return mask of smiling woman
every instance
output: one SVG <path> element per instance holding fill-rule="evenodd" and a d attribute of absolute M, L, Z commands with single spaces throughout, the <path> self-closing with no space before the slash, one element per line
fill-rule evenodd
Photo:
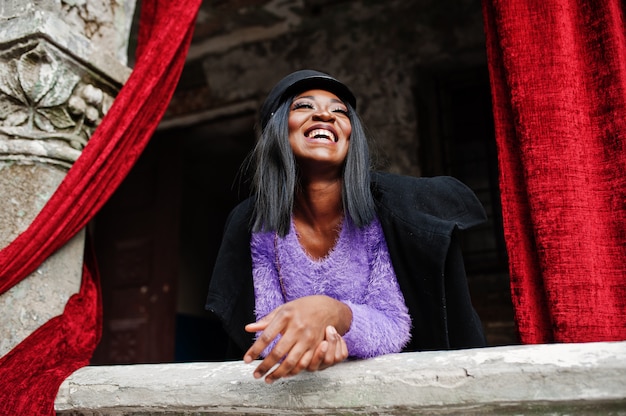
<path fill-rule="evenodd" d="M 340 171 L 348 151 L 351 126 L 347 107 L 335 94 L 322 90 L 310 90 L 296 96 L 291 106 L 288 119 L 289 135 L 289 142 L 301 172 L 305 169 L 315 169 L 319 166 L 333 167 L 331 174 L 333 179 L 340 179 L 341 175 Z M 320 179 L 321 171 L 316 176 L 311 172 L 300 176 L 311 176 L 316 179 Z"/>
<path fill-rule="evenodd" d="M 247 362 L 263 357 L 253 373 L 256 378 L 265 377 L 267 383 L 302 372 L 321 370 L 350 358 L 366 358 L 393 352 L 474 347 L 486 345 L 480 321 L 472 307 L 456 232 L 485 221 L 484 210 L 472 192 L 460 182 L 448 177 L 422 179 L 370 172 L 368 141 L 356 110 L 356 99 L 347 86 L 327 74 L 311 70 L 301 70 L 288 75 L 273 88 L 261 109 L 257 143 L 252 155 L 254 174 L 252 197 L 239 205 L 231 213 L 210 284 L 207 308 L 220 317 L 227 331 Z"/>

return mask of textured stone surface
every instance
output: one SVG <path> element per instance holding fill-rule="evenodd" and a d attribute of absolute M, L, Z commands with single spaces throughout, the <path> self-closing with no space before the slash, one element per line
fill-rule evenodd
<path fill-rule="evenodd" d="M 94 416 L 155 415 L 262 414 L 266 415 L 289 414 L 367 414 L 390 415 L 427 414 L 529 414 L 574 415 L 579 414 L 626 415 L 626 342 L 616 343 L 565 344 L 487 348 L 471 350 L 393 354 L 369 360 L 348 362 L 320 372 L 303 374 L 268 385 L 252 377 L 253 366 L 239 362 L 87 367 L 79 370 L 69 377 L 60 388 L 56 402 L 57 414 Z"/>
<path fill-rule="evenodd" d="M 38 328 L 52 318 L 62 314 L 68 300 L 71 296 L 79 291 L 82 274 L 82 268 L 84 241 L 84 230 L 81 231 L 64 246 L 46 260 L 31 274 L 0 296 L 0 314 L 2 321 L 0 328 L 0 356 L 4 355 Z"/>
<path fill-rule="evenodd" d="M 0 296 L 0 314 L 2 321 L 0 328 L 0 356 L 4 355 L 36 329 L 53 317 L 61 314 L 69 297 L 78 291 L 81 282 L 84 239 L 84 231 L 80 233 L 46 261 L 34 272 L 5 293 Z M 65 170 L 52 166 L 40 164 L 24 165 L 11 162 L 0 162 L 0 193 L 3 197 L 0 201 L 0 248 L 4 247 L 28 227 L 55 190 L 65 175 Z"/>
<path fill-rule="evenodd" d="M 38 162 L 59 165 L 69 168 L 79 156 L 83 148 L 110 107 L 117 92 L 117 88 L 89 69 L 86 63 L 78 66 L 67 51 L 61 51 L 45 39 L 21 39 L 14 47 L 9 47 L 0 53 L 0 101 L 0 160 L 31 163 Z"/>
<path fill-rule="evenodd" d="M 130 73 L 130 69 L 125 66 L 126 47 L 135 0 L 117 1 L 87 0 L 39 0 L 35 1 L 5 0 L 0 5 L 0 194 L 0 248 L 4 248 L 29 226 L 55 191 L 91 136 Z M 84 231 L 81 231 L 63 247 L 51 256 L 32 273 L 0 296 L 0 356 L 4 355 L 30 334 L 50 319 L 62 313 L 70 296 L 79 290 L 82 272 Z"/>
<path fill-rule="evenodd" d="M 12 162 L 0 162 L 0 194 L 3 198 L 0 202 L 0 247 L 4 247 L 26 229 L 48 200 L 61 182 L 65 175 L 65 169 L 47 165 L 37 164 L 25 165 Z"/>
<path fill-rule="evenodd" d="M 249 0 L 232 2 L 204 2 L 200 10 L 186 67 L 176 94 L 165 117 L 169 119 L 205 110 L 208 118 L 213 115 L 211 109 L 232 107 L 235 115 L 240 103 L 254 101 L 257 109 L 268 91 L 280 78 L 293 70 L 308 67 L 329 72 L 351 86 L 359 101 L 359 112 L 376 141 L 379 152 L 379 164 L 394 172 L 419 175 L 417 110 L 414 92 L 419 79 L 418 68 L 463 68 L 486 64 L 482 18 L 480 0 L 433 1 L 369 1 L 279 0 L 269 1 Z"/>
<path fill-rule="evenodd" d="M 77 32 L 88 38 L 96 49 L 100 51 L 105 51 L 109 53 L 122 63 L 126 64 L 129 35 L 135 9 L 136 0 L 60 0 L 62 19 L 72 25 Z"/>
<path fill-rule="evenodd" d="M 117 57 L 118 51 L 114 50 L 100 49 L 63 19 L 59 15 L 44 8 L 37 8 L 33 10 L 27 9 L 28 13 L 18 15 L 6 20 L 0 20 L 0 49 L 5 50 L 12 46 L 16 40 L 28 38 L 44 38 L 48 39 L 69 55 L 80 62 L 86 63 L 103 77 L 110 80 L 119 87 L 126 81 L 131 71 Z M 22 0 L 11 0 L 10 2 L 19 2 Z"/>

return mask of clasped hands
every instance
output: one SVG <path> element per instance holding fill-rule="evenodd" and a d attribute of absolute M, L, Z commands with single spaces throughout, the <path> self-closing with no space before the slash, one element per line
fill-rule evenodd
<path fill-rule="evenodd" d="M 259 321 L 246 325 L 245 330 L 249 332 L 263 331 L 244 355 L 244 362 L 249 363 L 258 358 L 264 349 L 280 334 L 280 338 L 273 348 L 256 368 L 253 374 L 256 379 L 265 376 L 265 381 L 270 384 L 279 378 L 293 376 L 304 370 L 309 371 L 322 370 L 348 358 L 348 349 L 342 336 L 349 329 L 352 319 L 352 311 L 346 304 L 324 295 L 315 295 L 299 298 L 279 306 Z M 272 372 L 269 371 L 278 364 Z"/>

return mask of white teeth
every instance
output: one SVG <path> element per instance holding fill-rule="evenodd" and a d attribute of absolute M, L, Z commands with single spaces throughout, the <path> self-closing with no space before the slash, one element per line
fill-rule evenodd
<path fill-rule="evenodd" d="M 319 138 L 325 138 L 332 141 L 336 142 L 337 140 L 335 136 L 331 131 L 324 129 L 316 129 L 309 132 L 308 137 Z"/>

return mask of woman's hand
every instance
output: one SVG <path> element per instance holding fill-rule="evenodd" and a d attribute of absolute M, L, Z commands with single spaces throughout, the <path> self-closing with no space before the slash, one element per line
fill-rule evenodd
<path fill-rule="evenodd" d="M 342 336 L 338 334 L 337 330 L 332 326 L 326 326 L 325 338 L 319 345 L 314 354 L 313 358 L 306 368 L 307 371 L 316 371 L 325 369 L 335 364 L 336 363 L 344 361 L 348 356 L 348 351 L 346 343 Z M 304 363 L 302 362 L 298 364 L 304 365 Z M 294 375 L 298 373 L 293 373 L 289 375 Z"/>
<path fill-rule="evenodd" d="M 321 370 L 346 359 L 348 355 L 347 347 L 341 335 L 349 329 L 352 318 L 351 309 L 343 303 L 327 296 L 316 295 L 300 298 L 282 305 L 260 320 L 245 327 L 248 332 L 263 331 L 244 356 L 244 361 L 248 363 L 259 357 L 262 351 L 281 333 L 280 339 L 273 348 L 254 371 L 254 378 L 260 378 L 267 374 L 264 381 L 271 383 L 277 379 L 295 375 L 304 370 L 312 371 Z M 273 372 L 267 373 L 277 364 Z"/>

